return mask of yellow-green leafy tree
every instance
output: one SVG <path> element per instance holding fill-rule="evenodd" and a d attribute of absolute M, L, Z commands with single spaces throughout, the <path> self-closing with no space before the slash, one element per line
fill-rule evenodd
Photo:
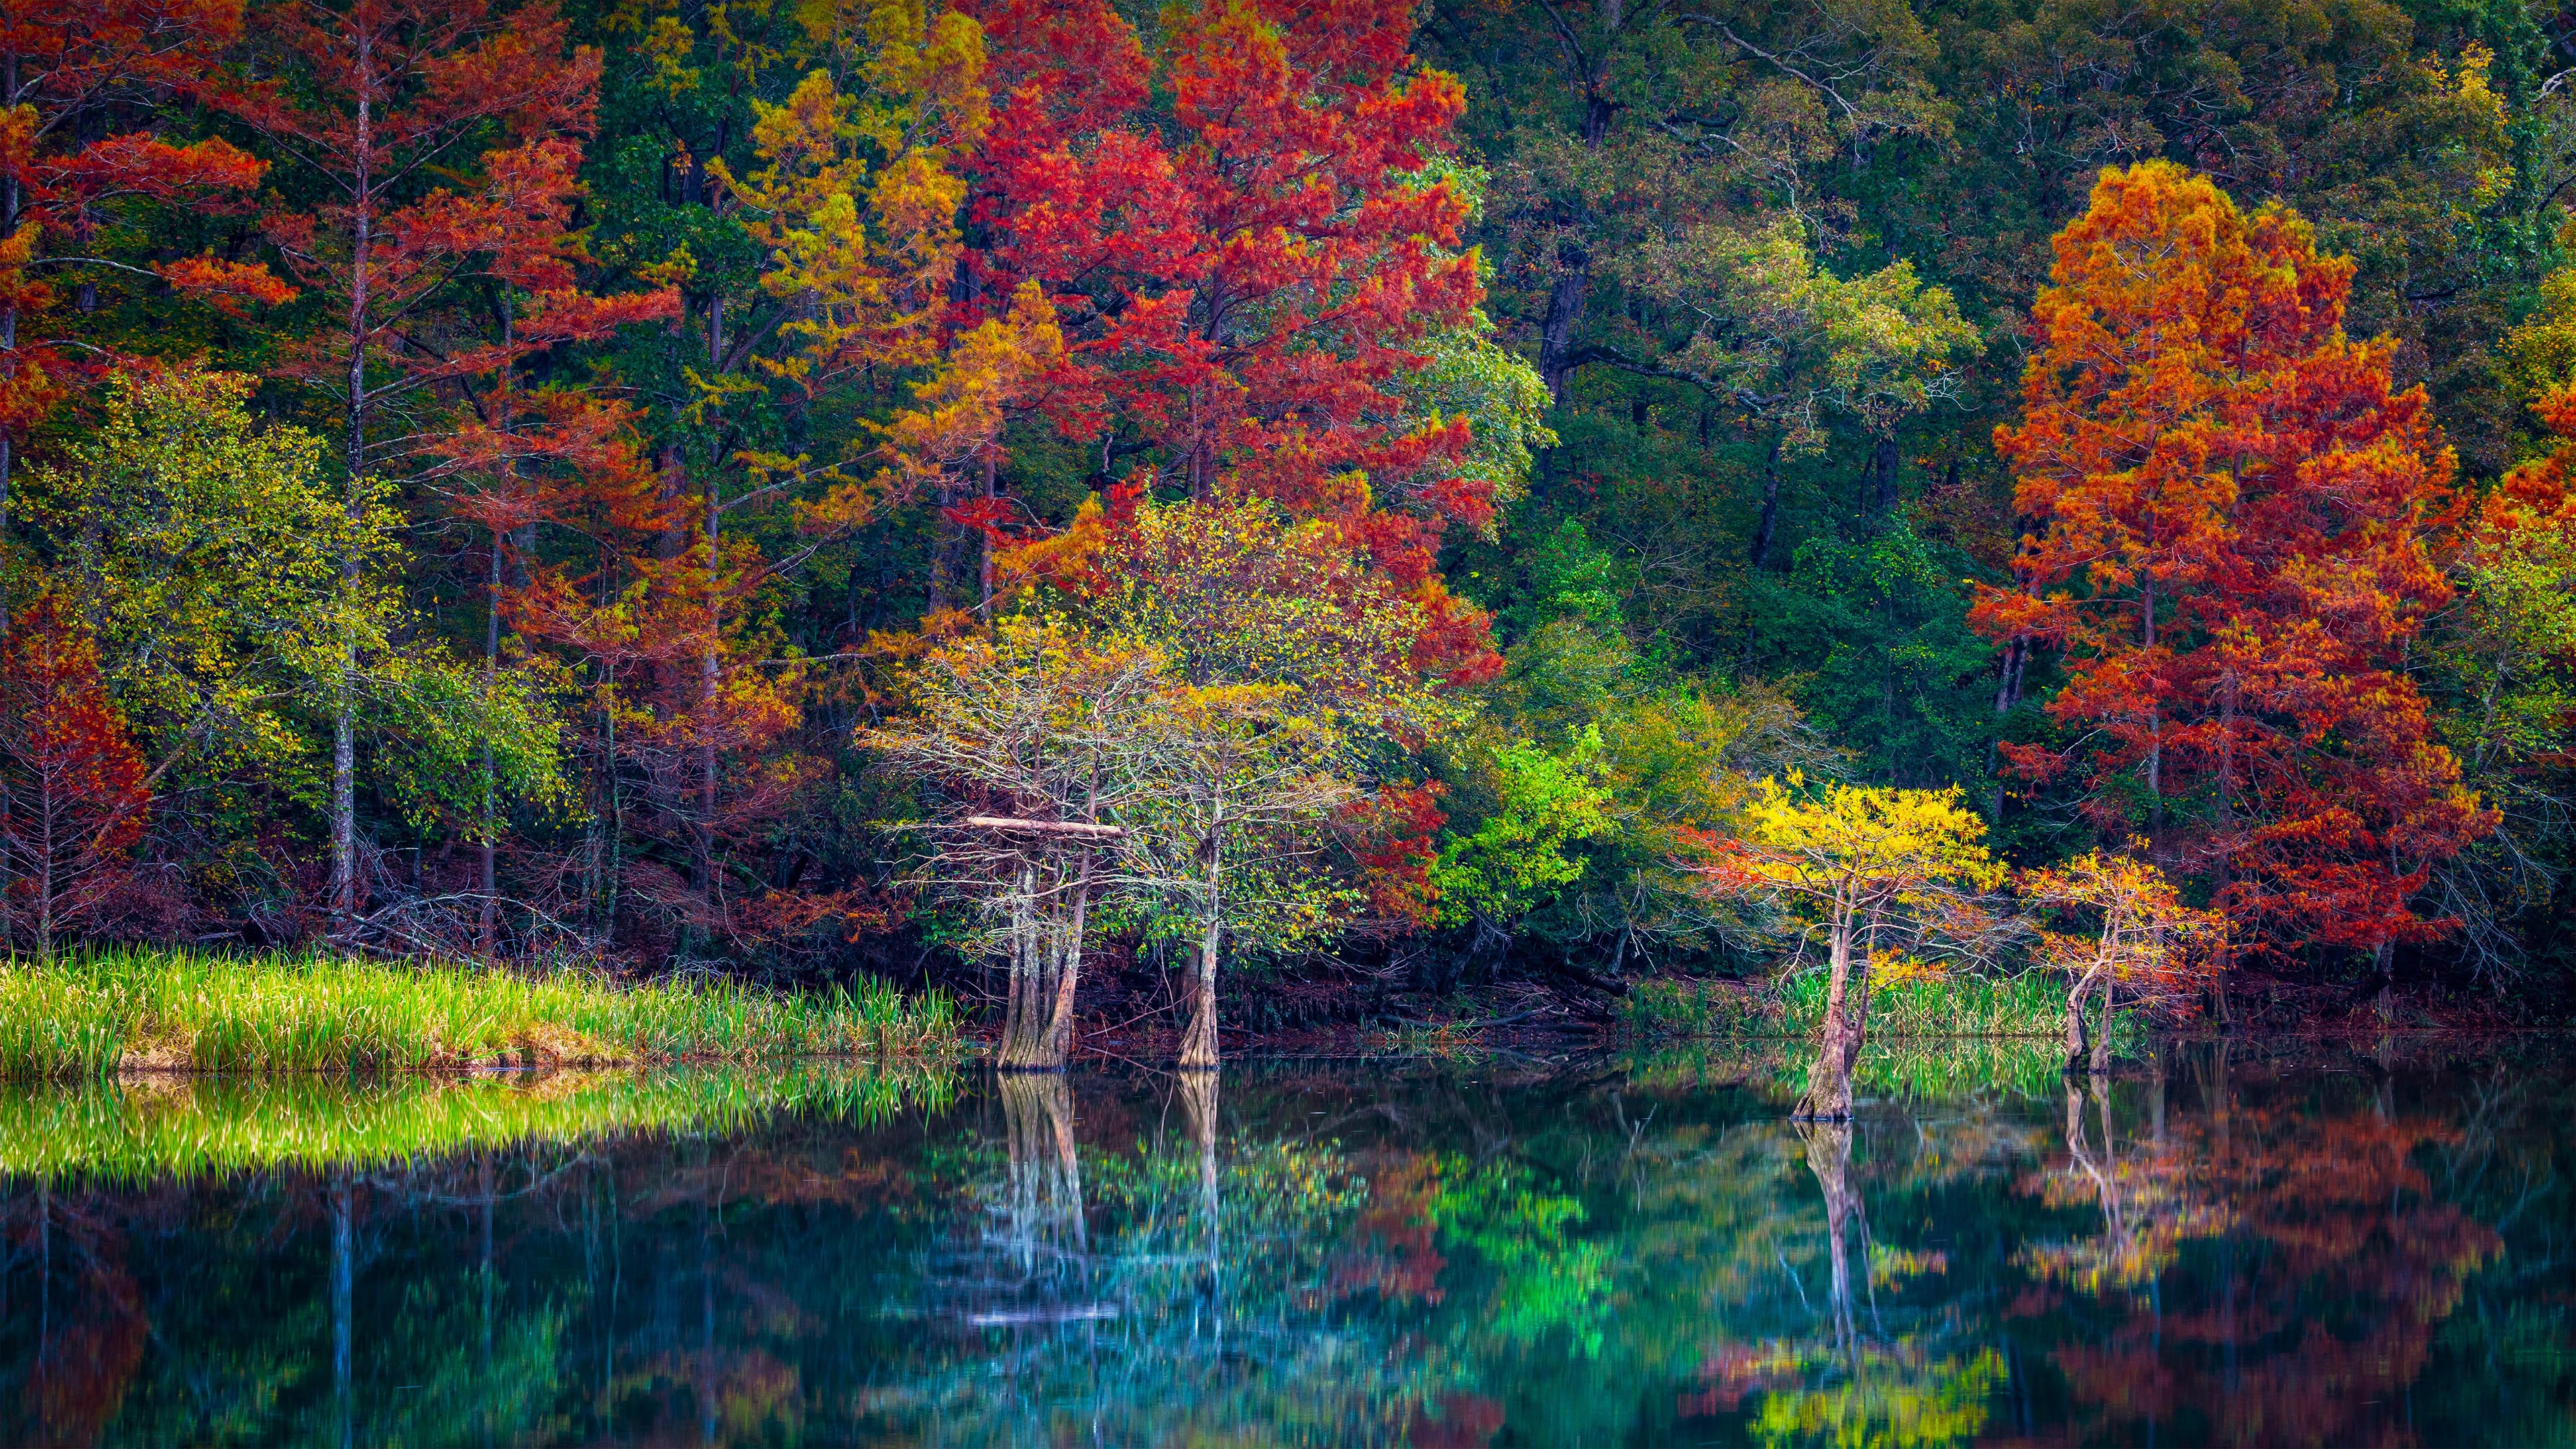
<path fill-rule="evenodd" d="M 1811 782 L 1796 771 L 1762 783 L 1735 838 L 1717 843 L 1703 876 L 1718 892 L 1769 899 L 1827 939 L 1830 977 L 1824 1022 L 1799 1116 L 1835 1122 L 1851 1116 L 1851 1075 L 1864 1043 L 1872 963 L 1904 942 L 1919 942 L 1974 917 L 1975 898 L 2002 885 L 2006 871 L 1985 846 L 1985 821 L 1964 805 L 1960 789 L 1910 790 Z"/>
<path fill-rule="evenodd" d="M 1147 812 L 1152 773 L 1142 767 L 1170 681 L 1163 655 L 1150 648 L 1100 640 L 1059 615 L 1016 612 L 985 633 L 948 638 L 931 646 L 906 668 L 898 684 L 911 709 L 903 717 L 861 732 L 859 742 L 926 787 L 931 802 L 922 867 L 932 889 L 966 905 L 978 922 L 969 947 L 1008 960 L 1008 979 L 1001 1066 L 1020 1069 L 1060 1068 L 1072 1043 L 1073 1018 L 1092 905 L 1111 881 L 1132 820 Z"/>
<path fill-rule="evenodd" d="M 351 688 L 357 711 L 386 743 L 381 779 L 415 817 L 480 818 L 480 752 L 490 743 L 503 787 L 515 796 L 551 801 L 561 790 L 555 723 L 532 684 L 505 671 L 494 688 L 445 649 L 416 635 L 395 589 L 405 564 L 397 517 L 377 492 L 355 510 L 326 474 L 322 441 L 298 427 L 258 425 L 247 408 L 256 379 L 232 374 L 182 372 L 114 378 L 96 429 L 26 476 L 25 504 L 58 592 L 79 611 L 81 628 L 96 641 L 101 674 L 148 764 L 147 790 L 169 777 L 200 791 L 200 823 L 223 819 L 222 801 L 273 790 L 316 807 L 325 803 L 329 729 Z M 228 859 L 217 870 L 265 871 L 262 853 L 247 836 L 213 842 Z"/>

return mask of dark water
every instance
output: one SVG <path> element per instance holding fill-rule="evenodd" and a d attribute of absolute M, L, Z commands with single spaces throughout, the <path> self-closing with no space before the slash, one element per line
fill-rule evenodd
<path fill-rule="evenodd" d="M 2576 1443 L 2576 1248 L 2566 1163 L 2576 1079 L 2555 1044 L 2434 1043 L 2295 1049 L 2181 1043 L 2103 1089 L 1985 1090 L 1872 1106 L 1851 1130 L 1801 1130 L 1720 1062 L 1457 1068 L 1250 1064 L 1206 1092 L 1151 1075 L 961 1081 L 946 1102 L 864 1127 L 812 1110 L 703 1135 L 681 1130 L 346 1169 L 297 1168 L 110 1186 L 69 1173 L 7 1181 L 0 1307 L 0 1440 L 33 1444 L 1699 1444 L 2536 1445 Z"/>

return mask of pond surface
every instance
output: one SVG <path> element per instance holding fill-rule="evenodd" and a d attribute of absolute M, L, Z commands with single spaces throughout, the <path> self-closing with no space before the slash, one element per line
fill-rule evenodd
<path fill-rule="evenodd" d="M 0 1442 L 36 1444 L 1699 1444 L 2532 1445 L 2576 1443 L 2576 1221 L 2565 1170 L 2576 1081 L 2559 1045 L 2418 1041 L 2343 1048 L 2178 1042 L 2110 1083 L 1874 1101 L 1851 1129 L 1798 1128 L 1760 1076 L 1692 1057 L 1566 1064 L 1242 1064 L 1212 1086 L 1148 1074 L 959 1080 L 864 1112 L 826 1093 L 761 1112 L 331 1166 L 302 1151 L 279 1166 L 90 1170 L 57 1157 L 5 1179 L 6 1272 L 0 1272 Z"/>

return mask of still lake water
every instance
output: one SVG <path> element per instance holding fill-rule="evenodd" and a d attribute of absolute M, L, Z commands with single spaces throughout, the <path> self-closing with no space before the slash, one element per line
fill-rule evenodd
<path fill-rule="evenodd" d="M 97 1131 L 197 1089 L 0 1105 L 0 1161 L 45 1168 L 6 1177 L 0 1304 L 0 1442 L 35 1444 L 1690 1444 L 2539 1445 L 2576 1443 L 2576 1213 L 2570 1194 L 2576 1067 L 2559 1043 L 2420 1040 L 2350 1046 L 2177 1043 L 2099 1089 L 2044 1083 L 1875 1100 L 1850 1130 L 1798 1128 L 1761 1071 L 1690 1056 L 1471 1066 L 1245 1062 L 1210 1089 L 1143 1072 L 1002 1080 L 970 1071 L 892 1107 L 820 1100 L 688 1121 L 333 1165 L 299 1148 L 291 1165 L 256 1167 L 258 1126 L 292 1114 L 255 1096 L 201 1101 L 142 1158 L 84 1169 L 66 1110 Z M 186 1133 L 213 1133 L 227 1112 L 245 1118 L 217 1166 L 187 1170 Z"/>

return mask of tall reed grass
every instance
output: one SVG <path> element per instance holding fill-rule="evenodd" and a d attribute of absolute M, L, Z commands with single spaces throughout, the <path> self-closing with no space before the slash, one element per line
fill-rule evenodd
<path fill-rule="evenodd" d="M 148 950 L 110 950 L 40 965 L 25 960 L 0 965 L 0 1079 L 101 1079 L 122 1070 L 158 1068 L 212 1072 L 372 1072 L 518 1066 L 595 1066 L 819 1056 L 907 1057 L 953 1047 L 959 1028 L 953 1004 L 937 992 L 913 1000 L 879 982 L 821 993 L 790 993 L 725 981 L 624 983 L 572 971 L 531 977 L 497 969 L 378 962 L 321 955 L 232 956 Z"/>
<path fill-rule="evenodd" d="M 1959 976 L 1876 985 L 1871 998 L 1866 1029 L 1871 1040 L 1906 1038 L 2063 1038 L 2065 984 L 2056 978 L 2034 974 L 2008 977 Z M 1820 971 L 1795 975 L 1776 987 L 1719 981 L 1651 980 L 1635 984 L 1625 1001 L 1625 1022 L 1632 1032 L 1642 1037 L 1812 1037 L 1821 1027 L 1830 982 Z M 2114 1049 L 2132 1048 L 2144 1039 L 2133 1014 L 2114 1014 Z"/>
<path fill-rule="evenodd" d="M 1866 1095 L 1943 1103 L 1998 1092 L 2029 1097 L 2047 1097 L 2064 1089 L 2064 1053 L 2055 1042 L 2031 1036 L 1871 1038 L 1854 1069 L 1855 1086 Z M 1757 1091 L 1785 1105 L 1802 1095 L 1815 1057 L 1811 1048 L 1799 1041 L 1775 1037 L 1767 1039 L 1717 1039 L 1684 1045 L 1670 1043 L 1626 1054 L 1622 1060 L 1633 1084 L 1671 1089 L 1729 1084 Z"/>
<path fill-rule="evenodd" d="M 119 1183 L 286 1167 L 367 1169 L 458 1152 L 580 1142 L 639 1132 L 734 1132 L 790 1111 L 867 1125 L 916 1108 L 941 1109 L 954 1100 L 958 1080 L 953 1063 L 925 1062 L 885 1068 L 811 1060 L 755 1072 L 704 1066 L 456 1078 L 415 1074 L 372 1078 L 304 1076 L 150 1078 L 71 1085 L 0 1084 L 0 1174 Z"/>

